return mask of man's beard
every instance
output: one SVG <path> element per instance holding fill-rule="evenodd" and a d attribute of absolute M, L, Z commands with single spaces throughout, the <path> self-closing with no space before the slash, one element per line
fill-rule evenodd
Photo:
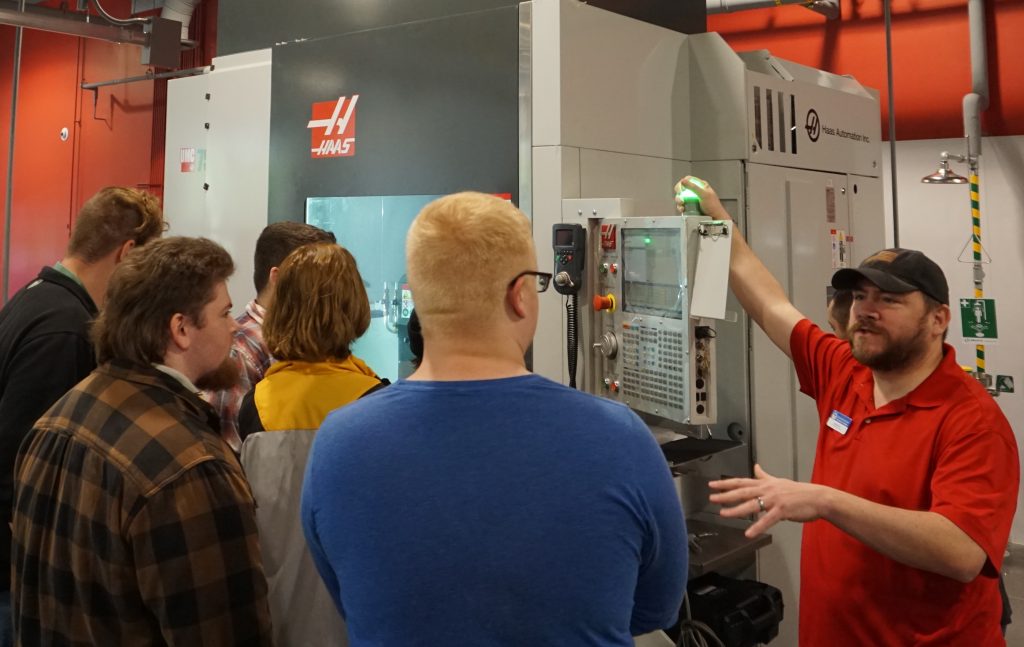
<path fill-rule="evenodd" d="M 859 362 L 872 370 L 884 372 L 901 369 L 911 365 L 919 358 L 925 355 L 928 348 L 927 331 L 922 318 L 917 330 L 911 337 L 895 341 L 886 333 L 868 323 L 856 322 L 849 327 L 849 342 L 852 355 Z M 873 332 L 885 342 L 882 350 L 869 353 L 863 349 L 858 348 L 856 342 L 858 329 Z"/>
<path fill-rule="evenodd" d="M 240 381 L 240 373 L 239 368 L 235 361 L 229 356 L 216 368 L 198 378 L 195 383 L 196 387 L 203 390 L 213 391 L 217 391 L 229 389 L 238 385 Z"/>

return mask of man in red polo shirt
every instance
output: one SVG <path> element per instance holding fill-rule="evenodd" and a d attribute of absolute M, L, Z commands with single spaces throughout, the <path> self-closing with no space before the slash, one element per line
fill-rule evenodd
<path fill-rule="evenodd" d="M 954 348 L 943 343 L 950 320 L 948 285 L 940 268 L 920 252 L 901 249 L 882 250 L 856 268 L 839 270 L 832 278 L 833 288 L 854 290 L 847 342 L 825 333 L 797 311 L 780 285 L 735 229 L 729 284 L 748 314 L 794 363 L 802 391 L 817 400 L 820 428 L 811 484 L 775 478 L 756 466 L 754 477 L 711 481 L 711 501 L 722 505 L 723 517 L 760 516 L 746 533 L 753 537 L 782 520 L 805 522 L 801 558 L 800 645 L 804 647 L 882 645 L 1002 645 L 998 576 L 1020 488 L 1017 445 L 1009 423 L 989 394 L 957 365 Z M 699 194 L 704 212 L 719 219 L 729 218 L 713 190 L 689 176 L 678 184 Z"/>

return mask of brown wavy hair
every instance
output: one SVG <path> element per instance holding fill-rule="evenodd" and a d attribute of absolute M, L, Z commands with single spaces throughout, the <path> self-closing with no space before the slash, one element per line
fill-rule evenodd
<path fill-rule="evenodd" d="M 336 244 L 316 243 L 302 246 L 291 253 L 280 266 L 273 300 L 264 320 L 263 336 L 271 354 L 278 360 L 319 362 L 329 359 L 344 359 L 349 356 L 351 344 L 366 332 L 370 323 L 370 307 L 363 281 L 354 258 L 348 250 Z"/>
<path fill-rule="evenodd" d="M 99 363 L 115 359 L 128 360 L 138 363 L 163 363 L 170 341 L 170 320 L 179 312 L 188 317 L 199 327 L 205 326 L 202 309 L 214 298 L 214 290 L 218 283 L 228 280 L 234 269 L 231 257 L 219 244 L 204 238 L 171 237 L 152 242 L 141 248 L 133 249 L 116 268 L 108 285 L 105 305 L 91 331 Z"/>
<path fill-rule="evenodd" d="M 144 191 L 126 187 L 107 187 L 94 194 L 83 206 L 76 218 L 67 251 L 69 256 L 80 258 L 88 263 L 96 262 L 130 240 L 140 246 L 162 235 L 166 227 L 159 201 L 155 196 Z"/>

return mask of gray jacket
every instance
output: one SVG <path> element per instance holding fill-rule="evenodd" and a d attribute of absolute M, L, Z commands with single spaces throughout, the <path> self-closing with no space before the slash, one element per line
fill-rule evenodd
<path fill-rule="evenodd" d="M 348 641 L 345 625 L 318 573 L 307 548 L 300 519 L 300 499 L 305 468 L 316 430 L 293 430 L 254 433 L 245 439 L 241 452 L 241 460 L 257 504 L 257 521 L 264 568 L 269 588 L 269 599 L 275 644 L 284 647 L 347 647 Z"/>

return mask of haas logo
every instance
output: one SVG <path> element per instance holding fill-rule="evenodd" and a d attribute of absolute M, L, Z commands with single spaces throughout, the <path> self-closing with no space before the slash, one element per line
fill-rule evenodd
<path fill-rule="evenodd" d="M 819 117 L 815 109 L 810 109 L 806 116 L 805 129 L 811 141 L 815 142 L 819 139 L 821 126 Z"/>
<path fill-rule="evenodd" d="M 355 155 L 355 124 L 356 106 L 360 95 L 356 94 L 350 97 L 343 96 L 334 101 L 320 102 L 312 104 L 312 118 L 306 127 L 311 130 L 311 155 L 313 159 L 350 156 Z"/>
<path fill-rule="evenodd" d="M 616 249 L 616 225 L 603 223 L 600 227 L 600 232 L 601 248 L 604 250 L 612 250 Z"/>

